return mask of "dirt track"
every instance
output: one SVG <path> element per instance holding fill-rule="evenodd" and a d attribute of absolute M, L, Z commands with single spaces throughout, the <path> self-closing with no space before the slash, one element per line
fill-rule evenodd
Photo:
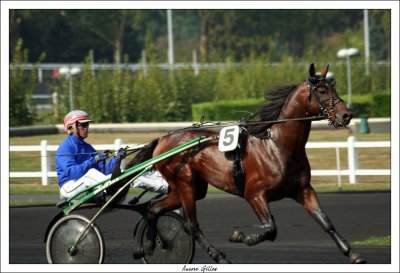
<path fill-rule="evenodd" d="M 241 264 L 344 264 L 348 263 L 348 259 L 342 255 L 332 240 L 306 212 L 303 208 L 292 200 L 286 199 L 270 204 L 270 208 L 274 216 L 278 230 L 277 239 L 273 242 L 264 242 L 259 245 L 251 247 L 241 244 L 228 243 L 228 238 L 233 230 L 239 229 L 245 232 L 260 232 L 259 223 L 255 216 L 245 201 L 237 197 L 232 196 L 215 194 L 209 196 L 204 200 L 198 202 L 198 215 L 200 227 L 207 238 L 217 247 L 225 253 L 232 263 Z M 320 203 L 340 234 L 350 242 L 362 240 L 372 236 L 391 235 L 391 196 L 389 192 L 379 193 L 362 193 L 320 194 Z M 9 260 L 10 264 L 47 264 L 43 239 L 47 224 L 58 211 L 57 207 L 27 207 L 25 208 L 10 208 L 10 235 Z M 131 212 L 117 211 L 101 217 L 97 223 L 103 234 L 106 244 L 106 254 L 105 263 L 118 264 L 130 264 L 139 262 L 132 259 L 132 250 L 134 246 L 134 241 L 131 237 L 132 232 L 137 216 Z M 353 247 L 356 251 L 362 254 L 369 262 L 375 264 L 387 264 L 391 262 L 391 247 Z M 196 255 L 194 260 L 195 264 L 212 264 L 213 262 L 202 249 L 196 246 Z"/>

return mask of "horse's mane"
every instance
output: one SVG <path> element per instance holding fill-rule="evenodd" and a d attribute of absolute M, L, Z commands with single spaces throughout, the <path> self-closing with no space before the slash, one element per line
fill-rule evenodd
<path fill-rule="evenodd" d="M 259 106 L 259 110 L 256 114 L 260 117 L 259 121 L 273 121 L 277 119 L 282 108 L 286 101 L 288 96 L 296 89 L 297 85 L 289 84 L 290 85 L 279 86 L 274 88 L 270 90 L 265 93 L 265 103 Z M 159 138 L 153 140 L 130 161 L 126 166 L 127 169 L 133 166 L 151 158 L 153 151 L 158 144 Z M 266 136 L 266 131 L 273 123 L 249 123 L 246 127 L 249 134 L 257 137 L 262 138 Z"/>
<path fill-rule="evenodd" d="M 282 108 L 285 103 L 287 98 L 297 86 L 293 84 L 288 84 L 290 85 L 278 86 L 266 92 L 264 96 L 266 100 L 264 104 L 260 105 L 259 110 L 257 113 L 261 119 L 258 121 L 273 121 L 277 119 Z M 266 131 L 273 123 L 258 123 L 252 124 L 250 123 L 247 128 L 249 134 L 260 138 L 265 137 Z"/>

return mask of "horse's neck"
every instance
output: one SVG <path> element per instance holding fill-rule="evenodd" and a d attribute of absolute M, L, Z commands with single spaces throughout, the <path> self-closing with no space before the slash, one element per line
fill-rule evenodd
<path fill-rule="evenodd" d="M 298 152 L 304 151 L 309 135 L 311 128 L 311 121 L 299 121 L 294 120 L 275 124 L 271 127 L 271 130 L 274 138 L 287 150 L 294 154 Z M 280 114 L 278 119 L 292 119 L 305 117 L 306 110 L 302 106 L 305 101 L 301 92 L 297 92 L 291 96 L 283 107 Z"/>

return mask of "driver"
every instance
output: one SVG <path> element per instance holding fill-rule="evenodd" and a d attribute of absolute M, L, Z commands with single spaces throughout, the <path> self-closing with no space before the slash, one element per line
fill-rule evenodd
<path fill-rule="evenodd" d="M 106 163 L 106 161 L 109 157 L 110 150 L 105 150 L 99 153 L 88 143 L 84 141 L 88 137 L 89 131 L 89 122 L 93 121 L 86 112 L 79 110 L 74 110 L 67 114 L 64 119 L 64 130 L 69 135 L 61 142 L 55 155 L 56 170 L 60 189 L 60 193 L 63 198 L 68 198 L 80 191 L 110 177 L 114 166 L 116 164 L 126 157 L 126 150 L 122 149 Z M 158 172 L 149 172 L 136 179 L 133 186 L 160 193 L 168 193 L 168 184 Z M 99 202 L 105 201 L 105 193 L 96 200 Z M 76 198 L 81 198 L 81 195 Z"/>

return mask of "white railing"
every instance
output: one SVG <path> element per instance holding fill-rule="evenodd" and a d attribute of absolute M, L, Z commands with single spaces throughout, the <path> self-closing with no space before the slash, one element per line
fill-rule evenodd
<path fill-rule="evenodd" d="M 391 146 L 390 141 L 356 141 L 356 138 L 353 136 L 349 136 L 347 141 L 339 142 L 309 142 L 305 145 L 307 149 L 314 148 L 334 148 L 336 152 L 336 169 L 326 170 L 319 170 L 311 169 L 311 176 L 337 176 L 339 186 L 341 186 L 341 176 L 349 176 L 349 183 L 354 184 L 358 182 L 358 176 L 364 175 L 371 176 L 391 176 L 391 169 L 358 169 L 358 148 L 390 148 Z M 347 148 L 348 160 L 348 169 L 341 170 L 340 155 L 340 148 Z"/>
<path fill-rule="evenodd" d="M 58 145 L 49 145 L 49 142 L 46 140 L 42 140 L 40 145 L 20 145 L 10 146 L 10 152 L 26 152 L 33 151 L 40 152 L 41 166 L 41 171 L 15 172 L 10 172 L 10 178 L 19 178 L 40 177 L 42 181 L 42 185 L 50 185 L 50 177 L 57 177 L 56 171 L 51 171 L 51 160 L 54 160 L 54 157 L 50 155 L 50 152 L 54 152 L 58 150 Z M 124 144 L 121 139 L 115 139 L 114 144 L 105 144 L 91 145 L 97 150 L 101 150 L 112 149 L 117 150 L 122 147 L 127 146 L 136 146 L 136 144 Z M 121 166 L 122 168 L 123 164 L 122 162 Z"/>
<path fill-rule="evenodd" d="M 310 172 L 312 176 L 337 176 L 339 185 L 341 187 L 341 176 L 349 176 L 349 183 L 353 184 L 358 182 L 358 176 L 364 175 L 385 176 L 391 176 L 391 169 L 358 169 L 358 148 L 390 148 L 391 146 L 390 141 L 356 141 L 355 137 L 351 136 L 347 141 L 337 142 L 309 142 L 305 145 L 307 149 L 324 149 L 328 148 L 336 150 L 336 169 L 314 169 Z M 41 171 L 33 172 L 10 172 L 10 178 L 41 177 L 43 185 L 50 185 L 50 177 L 57 177 L 56 172 L 51 170 L 51 160 L 54 160 L 50 153 L 52 151 L 56 151 L 59 145 L 49 145 L 48 140 L 43 140 L 40 145 L 20 145 L 10 146 L 10 152 L 24 152 L 35 151 L 40 152 L 41 164 Z M 106 144 L 92 145 L 97 150 L 113 149 L 117 150 L 124 146 L 135 146 L 135 144 L 124 144 L 121 139 L 116 139 L 114 144 Z M 348 156 L 348 169 L 341 170 L 340 155 L 340 148 L 346 148 Z"/>

